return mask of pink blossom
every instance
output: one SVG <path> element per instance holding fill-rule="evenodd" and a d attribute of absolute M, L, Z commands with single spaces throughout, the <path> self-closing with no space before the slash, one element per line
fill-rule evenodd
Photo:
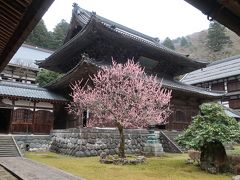
<path fill-rule="evenodd" d="M 151 124 L 159 124 L 165 122 L 171 112 L 170 107 L 171 91 L 163 88 L 162 83 L 157 80 L 157 77 L 146 75 L 144 71 L 139 64 L 135 64 L 133 60 L 128 60 L 126 64 L 117 64 L 114 60 L 111 67 L 105 67 L 89 79 L 94 83 L 94 87 L 84 84 L 80 81 L 76 82 L 72 87 L 73 93 L 71 94 L 73 101 L 68 106 L 68 111 L 78 117 L 82 115 L 82 110 L 88 109 L 92 115 L 88 122 L 88 126 L 106 126 L 119 124 L 125 128 L 144 128 Z"/>

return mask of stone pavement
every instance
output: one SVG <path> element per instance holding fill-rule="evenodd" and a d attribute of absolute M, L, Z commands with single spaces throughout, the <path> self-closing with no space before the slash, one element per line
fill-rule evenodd
<path fill-rule="evenodd" d="M 5 169 L 1 166 L 0 167 L 0 180 L 19 180 L 15 177 Z"/>
<path fill-rule="evenodd" d="M 20 157 L 1 157 L 0 160 L 0 164 L 14 173 L 24 180 L 83 180 L 83 178 L 77 177 L 56 168 L 45 165 L 42 164 L 28 159 Z M 2 180 L 1 178 L 0 176 L 0 180 Z"/>

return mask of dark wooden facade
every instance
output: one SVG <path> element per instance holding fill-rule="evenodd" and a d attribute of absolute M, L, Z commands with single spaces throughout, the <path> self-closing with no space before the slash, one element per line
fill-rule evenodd
<path fill-rule="evenodd" d="M 45 110 L 38 110 L 38 111 L 27 109 L 14 109 L 16 110 L 12 110 L 12 117 L 10 123 L 10 127 L 9 132 L 14 133 L 23 133 L 42 134 L 48 134 L 53 129 L 53 125 L 54 121 L 53 112 L 52 112 Z"/>
<path fill-rule="evenodd" d="M 221 79 L 217 79 L 210 81 L 202 83 L 193 84 L 193 85 L 211 90 L 224 91 L 226 92 L 226 97 L 223 99 L 222 100 L 223 103 L 228 105 L 230 108 L 235 109 L 239 109 L 240 111 L 240 80 L 238 76 L 232 76 L 225 78 Z"/>
<path fill-rule="evenodd" d="M 0 109 L 0 115 L 1 113 L 0 121 L 2 122 L 1 126 L 0 131 L 6 133 L 21 133 L 42 134 L 48 134 L 53 129 L 54 121 L 53 104 L 49 103 L 44 107 L 38 106 L 38 102 L 34 102 L 25 100 L 21 100 L 21 102 L 27 103 L 31 105 L 27 106 L 23 105 L 15 105 L 16 100 L 10 100 L 5 98 L 0 101 L 2 101 Z"/>
<path fill-rule="evenodd" d="M 189 96 L 189 99 L 185 99 L 185 102 L 183 99 L 179 98 L 174 98 L 171 102 L 171 107 L 172 111 L 173 111 L 171 115 L 168 119 L 168 123 L 166 125 L 166 129 L 171 130 L 181 130 L 187 128 L 190 123 L 191 123 L 192 119 L 192 117 L 197 116 L 195 115 L 199 114 L 199 102 L 194 98 L 190 98 Z"/>
<path fill-rule="evenodd" d="M 55 93 L 49 91 L 36 85 L 27 84 L 23 83 L 18 83 L 10 81 L 0 81 L 0 133 L 13 133 L 48 134 L 53 129 L 55 121 L 57 124 L 59 120 L 55 120 L 54 115 L 54 107 L 56 106 L 63 105 L 68 102 L 65 98 Z"/>

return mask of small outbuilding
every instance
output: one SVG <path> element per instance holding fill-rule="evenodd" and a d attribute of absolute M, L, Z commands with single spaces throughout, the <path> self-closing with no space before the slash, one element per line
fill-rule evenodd
<path fill-rule="evenodd" d="M 12 133 L 49 134 L 55 125 L 58 129 L 58 121 L 54 117 L 54 109 L 59 105 L 66 104 L 67 100 L 61 96 L 46 89 L 39 87 L 35 85 L 19 83 L 15 82 L 4 81 L 0 81 L 0 133 Z"/>

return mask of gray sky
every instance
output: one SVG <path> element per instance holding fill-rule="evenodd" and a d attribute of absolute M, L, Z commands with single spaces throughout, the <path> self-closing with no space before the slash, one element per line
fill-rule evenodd
<path fill-rule="evenodd" d="M 208 28 L 209 22 L 206 16 L 183 0 L 114 0 L 55 0 L 55 1 L 46 13 L 43 18 L 48 29 L 52 31 L 55 26 L 62 19 L 64 19 L 70 23 L 72 7 L 73 2 L 76 2 L 81 7 L 87 10 L 96 12 L 99 15 L 133 29 L 153 37 L 157 37 L 162 40 L 169 36 L 172 39 L 177 38 L 175 37 L 185 36 Z"/>

